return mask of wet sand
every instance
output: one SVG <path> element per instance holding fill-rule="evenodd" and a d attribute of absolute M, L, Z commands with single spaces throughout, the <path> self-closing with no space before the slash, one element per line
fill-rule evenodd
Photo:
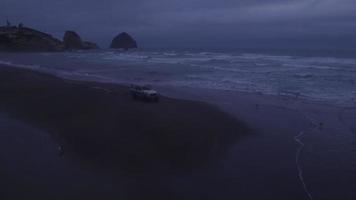
<path fill-rule="evenodd" d="M 211 90 L 192 88 L 180 88 L 163 87 L 159 89 L 172 98 L 181 98 L 193 100 L 199 100 L 210 103 L 238 118 L 243 119 L 257 134 L 243 140 L 232 149 L 225 163 L 224 174 L 227 174 L 228 178 L 221 178 L 221 182 L 227 185 L 224 190 L 218 193 L 226 195 L 226 199 L 233 199 L 232 196 L 253 199 L 325 199 L 329 200 L 338 199 L 352 200 L 356 198 L 354 190 L 356 186 L 356 135 L 354 131 L 356 127 L 356 105 L 344 107 L 308 101 L 288 96 L 273 96 L 240 92 Z"/>
<path fill-rule="evenodd" d="M 71 199 L 85 198 L 90 199 L 106 198 L 111 199 L 234 199 L 336 199 L 353 200 L 356 196 L 354 189 L 356 185 L 355 169 L 356 163 L 355 127 L 356 111 L 355 107 L 345 108 L 311 103 L 288 97 L 280 97 L 224 91 L 201 90 L 194 88 L 180 88 L 164 87 L 158 88 L 165 96 L 159 104 L 149 104 L 132 101 L 127 92 L 127 88 L 117 85 L 65 80 L 25 70 L 16 70 L 3 67 L 8 70 L 7 75 L 2 76 L 0 88 L 7 96 L 1 100 L 2 112 L 6 113 L 6 124 L 14 124 L 6 129 L 20 133 L 33 127 L 46 135 L 50 133 L 52 143 L 64 145 L 64 156 L 44 153 L 42 162 L 50 162 L 51 158 L 58 160 L 51 166 L 56 166 L 49 178 L 35 180 L 43 168 L 38 166 L 31 175 L 35 181 L 31 182 L 13 178 L 16 171 L 23 171 L 24 175 L 30 176 L 26 169 L 16 170 L 12 173 L 8 173 L 9 166 L 0 169 L 8 180 L 21 180 L 22 187 L 37 185 L 36 192 L 26 194 L 38 199 L 52 197 Z M 151 132 L 160 133 L 170 132 L 170 137 L 152 134 L 154 138 L 166 143 L 153 143 L 160 149 L 154 152 L 147 141 L 146 134 Z M 109 134 L 112 129 L 145 134 L 125 135 L 125 143 L 118 142 L 117 134 Z M 127 125 L 117 126 L 113 123 L 122 120 L 120 111 L 125 111 L 124 118 L 128 116 Z M 115 154 L 121 150 L 111 146 L 112 142 L 123 145 L 126 153 Z M 54 186 L 42 186 L 54 182 L 59 183 Z M 149 126 L 150 130 L 142 130 L 142 125 Z M 24 121 L 27 128 L 18 129 Z M 33 163 L 38 163 L 38 159 L 27 159 Z M 205 101 L 215 107 L 195 101 Z M 1 141 L 11 136 L 5 134 Z M 57 148 L 50 145 L 43 149 Z M 37 142 L 30 139 L 30 145 Z M 66 116 L 76 116 L 67 120 Z M 183 147 L 178 144 L 191 144 Z M 133 162 L 132 157 L 131 151 L 135 154 Z M 134 148 L 125 144 L 134 144 Z M 103 150 L 108 143 L 108 149 Z M 58 178 L 65 176 L 70 178 Z"/>

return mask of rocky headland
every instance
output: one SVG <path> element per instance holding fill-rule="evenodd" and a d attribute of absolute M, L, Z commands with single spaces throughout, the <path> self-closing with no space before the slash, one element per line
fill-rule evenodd
<path fill-rule="evenodd" d="M 56 38 L 49 34 L 31 28 L 20 26 L 4 26 L 0 27 L 0 51 L 19 52 L 57 52 L 69 50 L 82 50 L 97 49 L 98 47 L 95 43 L 84 41 L 81 38 L 76 32 L 72 31 L 67 31 L 64 36 L 63 41 Z"/>
<path fill-rule="evenodd" d="M 0 51 L 49 51 L 51 52 L 56 51 L 60 51 L 64 50 L 63 44 L 60 40 L 53 37 L 52 35 L 41 32 L 34 29 L 29 28 L 25 27 L 9 26 L 0 27 Z"/>

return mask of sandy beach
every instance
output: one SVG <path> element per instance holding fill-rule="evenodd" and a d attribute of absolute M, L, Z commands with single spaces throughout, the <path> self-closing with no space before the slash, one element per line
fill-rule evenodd
<path fill-rule="evenodd" d="M 23 194 L 39 199 L 57 198 L 62 199 L 98 199 L 106 193 L 107 199 L 229 199 L 338 199 L 352 200 L 356 197 L 352 189 L 356 186 L 355 168 L 355 127 L 356 111 L 354 107 L 345 108 L 322 104 L 317 104 L 294 98 L 191 88 L 155 87 L 164 95 L 158 103 L 146 103 L 132 100 L 125 86 L 113 84 L 67 80 L 38 72 L 1 65 L 0 70 L 1 152 L 0 157 L 2 165 L 0 173 L 3 178 L 0 182 L 4 189 L 3 196 L 20 199 Z M 63 148 L 63 154 L 59 151 L 57 147 Z M 43 172 L 47 177 L 38 176 Z M 11 150 L 11 154 L 4 153 Z"/>
<path fill-rule="evenodd" d="M 228 143 L 233 143 L 240 137 L 247 133 L 247 127 L 228 115 L 206 104 L 197 102 L 178 100 L 162 97 L 159 103 L 150 103 L 139 101 L 134 101 L 130 95 L 127 87 L 110 84 L 103 84 L 91 82 L 81 82 L 65 80 L 41 73 L 8 67 L 1 67 L 1 110 L 18 119 L 27 121 L 49 132 L 59 141 L 65 152 L 73 152 L 98 163 L 111 165 L 116 163 L 122 167 L 130 169 L 150 165 L 154 160 L 165 161 L 162 165 L 182 165 L 194 163 L 198 164 L 223 151 Z"/>

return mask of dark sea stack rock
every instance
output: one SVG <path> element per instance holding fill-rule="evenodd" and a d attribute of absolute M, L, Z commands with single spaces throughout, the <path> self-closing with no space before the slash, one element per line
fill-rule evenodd
<path fill-rule="evenodd" d="M 136 42 L 128 33 L 124 32 L 114 38 L 111 44 L 110 48 L 119 49 L 123 49 L 127 50 L 133 48 L 137 48 L 137 44 Z"/>
<path fill-rule="evenodd" d="M 63 42 L 65 49 L 71 50 L 72 49 L 82 49 L 83 47 L 83 43 L 81 38 L 76 32 L 72 31 L 66 31 L 63 40 Z"/>
<path fill-rule="evenodd" d="M 66 32 L 63 39 L 64 46 L 66 50 L 82 50 L 93 49 L 97 49 L 98 47 L 95 43 L 87 42 L 88 41 L 83 41 L 79 35 L 76 32 L 72 31 L 66 31 Z"/>
<path fill-rule="evenodd" d="M 0 51 L 16 51 L 14 52 L 21 51 L 29 52 L 48 51 L 63 51 L 64 47 L 61 41 L 48 34 L 29 28 L 21 26 L 20 27 L 12 26 L 7 26 L 3 27 L 0 27 Z"/>

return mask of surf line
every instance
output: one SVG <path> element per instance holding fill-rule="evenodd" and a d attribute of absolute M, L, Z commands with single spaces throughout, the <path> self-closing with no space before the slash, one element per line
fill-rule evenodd
<path fill-rule="evenodd" d="M 304 179 L 303 171 L 302 167 L 300 163 L 301 154 L 303 150 L 305 145 L 302 140 L 302 138 L 306 133 L 305 131 L 301 131 L 298 135 L 294 137 L 294 139 L 299 146 L 296 152 L 296 155 L 295 160 L 298 172 L 298 175 L 299 179 L 301 182 L 304 190 L 310 200 L 313 200 L 313 197 L 307 186 L 307 185 Z M 307 115 L 307 114 L 300 111 L 300 113 L 302 113 L 306 120 L 310 122 L 313 126 L 311 129 L 312 132 L 318 128 L 318 124 L 315 122 L 316 121 Z"/>

